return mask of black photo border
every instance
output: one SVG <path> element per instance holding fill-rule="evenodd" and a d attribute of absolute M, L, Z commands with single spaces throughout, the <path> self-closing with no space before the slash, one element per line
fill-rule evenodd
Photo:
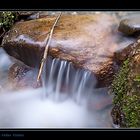
<path fill-rule="evenodd" d="M 21 0 L 3 0 L 0 5 L 0 11 L 45 11 L 96 11 L 140 11 L 139 1 L 137 0 L 131 0 L 133 1 L 127 0 L 87 0 L 83 1 L 69 0 L 39 0 Z M 0 129 L 0 140 L 6 138 L 12 139 L 15 138 L 21 138 L 19 139 L 26 138 L 37 139 L 58 138 L 63 139 L 61 138 L 68 139 L 77 139 L 75 138 L 82 139 L 87 139 L 85 140 L 92 139 L 101 139 L 99 138 L 108 139 L 119 139 L 123 138 L 127 139 L 127 137 L 130 138 L 136 138 L 140 133 L 140 129 L 105 129 L 107 128 L 101 129 L 91 129 L 87 128 L 67 129 L 69 128 L 61 129 L 32 129 L 28 129 L 24 128 L 26 129 Z"/>

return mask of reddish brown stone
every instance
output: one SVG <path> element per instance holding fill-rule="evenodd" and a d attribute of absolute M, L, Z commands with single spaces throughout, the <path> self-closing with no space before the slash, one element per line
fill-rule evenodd
<path fill-rule="evenodd" d="M 62 15 L 54 31 L 53 37 L 51 43 L 49 47 L 49 55 L 58 58 L 70 61 L 77 67 L 81 67 L 81 68 L 89 70 L 96 74 L 100 81 L 103 81 L 112 76 L 112 73 L 114 73 L 113 60 L 115 50 L 122 47 L 122 40 L 121 35 L 117 32 L 118 19 L 114 16 L 108 15 L 110 14 L 106 14 L 100 13 L 102 14 L 70 15 Z M 53 24 L 56 17 L 50 16 L 35 20 L 31 20 L 29 21 L 16 23 L 14 27 L 10 30 L 4 38 L 2 45 L 8 54 L 20 60 L 29 66 L 34 67 L 39 64 L 43 54 L 45 46 L 45 40 L 48 33 L 50 29 Z M 126 43 L 129 44 L 130 42 Z"/>

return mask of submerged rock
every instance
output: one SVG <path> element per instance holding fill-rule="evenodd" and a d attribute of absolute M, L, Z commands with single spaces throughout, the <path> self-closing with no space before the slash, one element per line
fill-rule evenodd
<path fill-rule="evenodd" d="M 132 42 L 132 40 L 125 41 L 126 43 L 123 42 L 124 37 L 117 32 L 118 19 L 114 16 L 107 14 L 100 13 L 100 14 L 73 15 L 62 15 L 54 31 L 53 37 L 51 43 L 49 47 L 49 55 L 53 57 L 58 58 L 72 62 L 75 66 L 94 72 L 100 82 L 100 86 L 107 85 L 111 82 L 112 76 L 115 70 L 115 66 L 113 61 L 114 53 L 116 50 L 120 49 L 125 46 L 126 46 Z M 49 17 L 29 21 L 16 23 L 15 25 L 5 36 L 2 43 L 2 47 L 5 49 L 8 54 L 23 62 L 27 65 L 33 67 L 38 66 L 41 60 L 44 51 L 45 45 L 45 40 L 48 33 L 55 20 L 56 16 L 47 16 Z"/>
<path fill-rule="evenodd" d="M 124 127 L 139 128 L 140 126 L 140 44 L 139 40 L 131 46 L 133 49 L 130 53 L 127 58 L 124 62 L 118 73 L 115 77 L 113 81 L 112 87 L 112 91 L 115 96 L 114 97 L 114 106 L 112 110 L 112 114 L 113 120 L 116 125 L 120 125 L 120 127 Z"/>
<path fill-rule="evenodd" d="M 140 15 L 134 15 L 132 16 L 131 16 L 127 18 L 122 20 L 120 23 L 118 30 L 127 35 L 140 35 Z"/>
<path fill-rule="evenodd" d="M 29 67 L 22 63 L 16 62 L 18 63 L 13 64 L 10 68 L 9 70 L 8 77 L 9 83 L 13 89 L 29 88 L 31 87 L 36 88 L 38 88 L 36 87 L 40 85 L 37 85 L 36 78 L 36 74 L 33 68 Z"/>

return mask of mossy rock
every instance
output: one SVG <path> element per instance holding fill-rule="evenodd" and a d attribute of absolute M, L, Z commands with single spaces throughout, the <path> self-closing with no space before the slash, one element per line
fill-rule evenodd
<path fill-rule="evenodd" d="M 111 91 L 114 95 L 113 103 L 114 105 L 112 112 L 113 121 L 116 125 L 120 125 L 120 127 L 132 128 L 136 128 L 140 127 L 140 44 L 138 40 L 137 45 L 135 42 L 135 47 L 126 60 L 125 60 L 120 68 L 119 72 L 116 74 L 112 83 Z"/>
<path fill-rule="evenodd" d="M 6 11 L 8 12 L 0 12 L 0 45 L 2 41 L 2 39 L 5 34 L 13 25 L 18 19 L 18 14 L 19 16 L 18 12 L 10 12 Z"/>

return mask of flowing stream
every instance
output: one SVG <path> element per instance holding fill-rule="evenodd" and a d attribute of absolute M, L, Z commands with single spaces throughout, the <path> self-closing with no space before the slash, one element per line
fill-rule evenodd
<path fill-rule="evenodd" d="M 112 128 L 112 121 L 110 113 L 112 105 L 106 105 L 106 102 L 111 102 L 112 98 L 107 92 L 109 90 L 106 88 L 95 88 L 96 82 L 96 77 L 88 71 L 83 70 L 74 68 L 72 64 L 68 62 L 57 59 L 53 59 L 49 57 L 48 61 L 43 73 L 42 79 L 43 83 L 43 87 L 35 89 L 31 88 L 27 88 L 19 90 L 12 90 L 8 81 L 8 69 L 13 63 L 11 60 L 1 47 L 0 50 L 0 57 L 1 55 L 0 64 L 0 128 Z"/>

